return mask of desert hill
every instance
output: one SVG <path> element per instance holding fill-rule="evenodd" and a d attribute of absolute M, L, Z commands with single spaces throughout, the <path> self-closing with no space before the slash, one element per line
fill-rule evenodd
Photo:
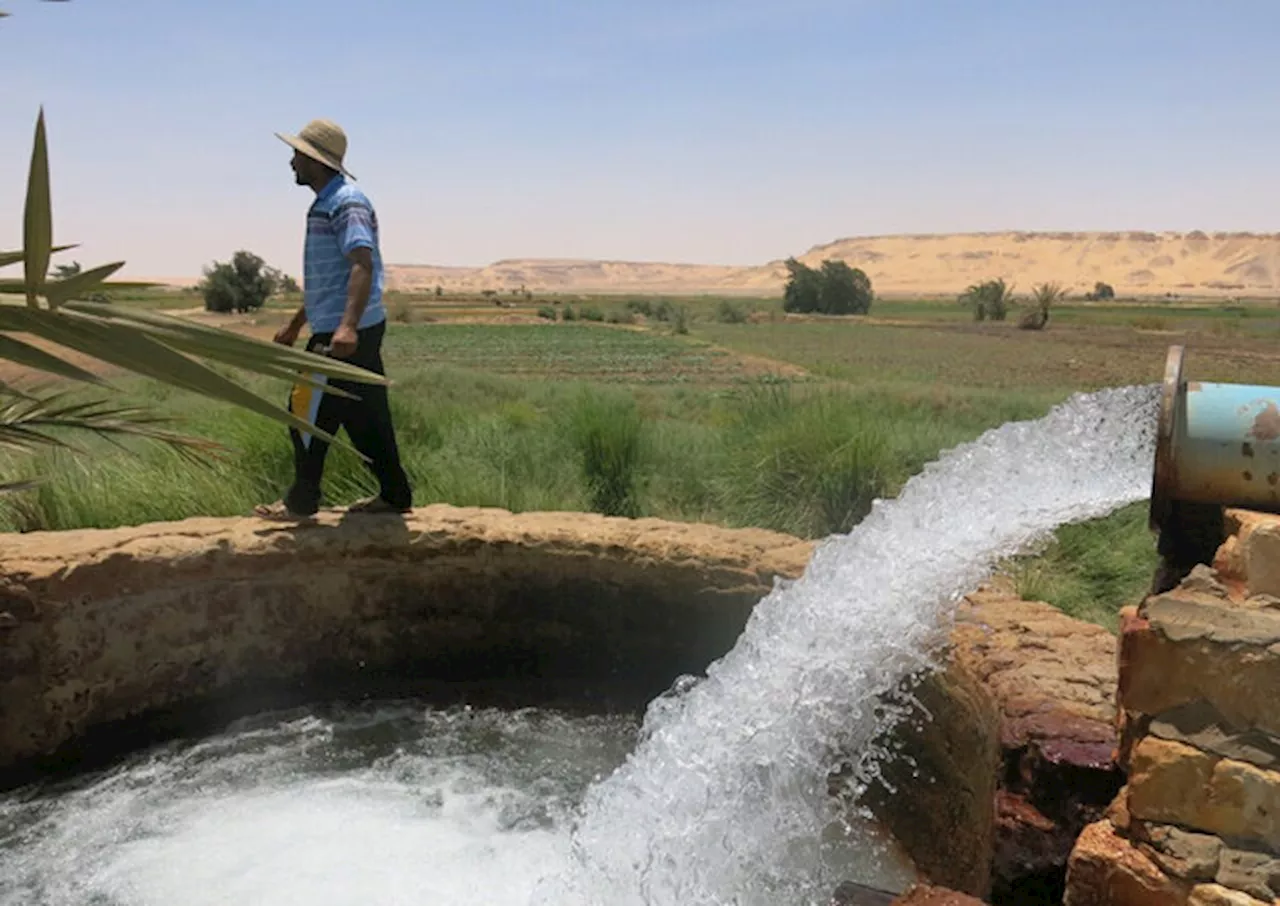
<path fill-rule="evenodd" d="M 1039 282 L 1057 282 L 1078 295 L 1091 289 L 1097 280 L 1111 284 L 1120 295 L 1237 296 L 1280 296 L 1280 234 L 1138 232 L 1010 232 L 868 236 L 842 239 L 812 248 L 796 258 L 815 267 L 824 258 L 840 258 L 868 273 L 879 295 L 952 295 L 974 282 L 1001 276 L 1024 291 Z M 563 259 L 509 259 L 478 268 L 419 265 L 388 265 L 388 282 L 392 289 L 429 290 L 439 285 L 448 290 L 469 291 L 526 289 L 543 292 L 777 295 L 787 275 L 781 258 L 754 267 Z"/>

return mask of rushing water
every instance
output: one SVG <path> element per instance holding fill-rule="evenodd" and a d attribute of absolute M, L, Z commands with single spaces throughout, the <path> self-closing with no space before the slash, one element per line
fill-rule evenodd
<path fill-rule="evenodd" d="M 865 783 L 876 767 L 873 743 L 900 711 L 883 703 L 914 672 L 933 663 L 958 598 L 979 583 L 996 559 L 1025 547 L 1064 522 L 1099 516 L 1149 493 L 1158 387 L 1116 389 L 1074 398 L 1039 421 L 1005 424 L 926 467 L 894 500 L 881 502 L 851 533 L 822 543 L 801 579 L 780 584 L 757 605 L 737 645 L 700 680 L 685 678 L 651 705 L 639 732 L 626 718 L 570 718 L 547 712 L 380 710 L 259 720 L 198 745 L 165 749 L 60 794 L 0 799 L 0 906 L 197 906 L 230 903 L 260 906 L 427 906 L 478 903 L 547 906 L 797 906 L 822 903 L 842 877 L 896 890 L 903 880 L 867 825 L 850 827 L 844 849 L 819 831 L 833 820 L 826 778 L 839 753 L 859 753 L 858 776 Z"/>
<path fill-rule="evenodd" d="M 456 906 L 525 906 L 537 881 L 565 867 L 571 818 L 586 786 L 618 766 L 635 742 L 635 720 L 622 717 L 572 717 L 550 711 L 434 710 L 408 704 L 385 703 L 358 708 L 261 716 L 196 745 L 170 745 L 58 793 L 0 799 L 0 905 L 5 906 Z"/>
<path fill-rule="evenodd" d="M 831 819 L 826 777 L 836 751 L 868 754 L 886 719 L 879 702 L 914 671 L 932 662 L 958 598 L 978 584 L 996 559 L 1036 541 L 1061 523 L 1099 516 L 1149 494 L 1159 388 L 1150 385 L 1076 396 L 1035 422 L 1008 423 L 952 451 L 914 477 L 893 501 L 881 501 L 849 535 L 830 538 L 817 549 L 801 579 L 780 585 L 758 604 L 733 650 L 709 668 L 707 677 L 651 704 L 637 750 L 616 773 L 587 792 L 570 870 L 542 884 L 534 900 L 540 906 L 705 906 L 777 906 L 825 902 L 838 877 L 815 829 Z M 892 888 L 893 878 L 872 871 L 856 881 Z M 870 758 L 860 766 L 865 776 L 875 767 Z"/>

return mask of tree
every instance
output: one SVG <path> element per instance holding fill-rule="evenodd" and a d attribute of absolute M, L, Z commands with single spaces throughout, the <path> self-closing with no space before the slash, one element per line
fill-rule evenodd
<path fill-rule="evenodd" d="M 1095 283 L 1094 290 L 1085 296 L 1086 301 L 1103 301 L 1115 299 L 1115 293 L 1112 286 L 1104 282 L 1099 281 Z"/>
<path fill-rule="evenodd" d="M 789 277 L 785 287 L 783 305 L 784 311 L 805 313 L 819 310 L 821 299 L 822 286 L 821 274 L 792 257 L 786 260 L 785 265 L 789 273 Z"/>
<path fill-rule="evenodd" d="M 848 314 L 866 314 L 869 310 L 873 295 L 870 281 L 866 274 L 860 269 L 853 268 L 844 260 L 823 260 L 821 267 L 821 276 L 822 280 L 820 305 L 822 313 L 839 315 Z"/>
<path fill-rule="evenodd" d="M 223 313 L 234 312 L 241 313 L 260 308 L 277 289 L 280 278 L 280 272 L 266 266 L 262 258 L 248 251 L 242 250 L 236 252 L 230 262 L 216 262 L 210 267 L 204 268 L 204 279 L 200 285 L 200 290 L 204 298 L 206 310 Z"/>
<path fill-rule="evenodd" d="M 1002 321 L 1006 319 L 1012 298 L 1012 286 L 1007 286 L 1003 278 L 1000 278 L 969 286 L 958 299 L 959 303 L 972 309 L 975 320 L 981 321 L 985 320 Z"/>
<path fill-rule="evenodd" d="M 865 314 L 869 309 L 873 297 L 870 280 L 863 271 L 852 267 L 842 260 L 829 259 L 822 261 L 819 270 L 809 267 L 793 257 L 784 262 L 790 275 L 784 290 L 784 310 L 788 312 L 835 314 Z"/>
<path fill-rule="evenodd" d="M 23 297 L 23 301 L 0 301 L 0 358 L 22 367 L 104 389 L 110 386 L 97 375 L 19 337 L 31 336 L 177 388 L 231 404 L 340 444 L 338 438 L 305 422 L 200 361 L 206 359 L 265 376 L 320 385 L 310 374 L 387 385 L 387 378 L 336 359 L 216 329 L 162 313 L 78 300 L 103 287 L 140 288 L 148 283 L 106 282 L 125 262 L 102 265 L 62 279 L 49 280 L 51 256 L 75 245 L 54 245 L 45 119 L 42 108 L 36 122 L 24 210 L 23 249 L 0 252 L 0 267 L 23 264 L 24 278 L 0 280 L 0 293 Z M 220 447 L 207 439 L 181 435 L 161 427 L 167 421 L 150 410 L 101 400 L 73 400 L 65 393 L 39 394 L 0 384 L 0 446 L 19 452 L 51 446 L 74 449 L 62 436 L 68 431 L 108 436 L 134 436 L 160 441 L 199 459 Z M 3 492 L 30 486 L 32 481 L 0 483 Z"/>
<path fill-rule="evenodd" d="M 1033 287 L 1032 305 L 1021 315 L 1018 325 L 1020 329 L 1035 330 L 1042 330 L 1048 323 L 1051 307 L 1066 297 L 1065 291 L 1056 283 L 1046 283 Z"/>
<path fill-rule="evenodd" d="M 295 279 L 291 276 L 273 267 L 267 267 L 264 271 L 272 282 L 275 288 L 273 293 L 297 294 L 301 292 L 301 288 Z"/>

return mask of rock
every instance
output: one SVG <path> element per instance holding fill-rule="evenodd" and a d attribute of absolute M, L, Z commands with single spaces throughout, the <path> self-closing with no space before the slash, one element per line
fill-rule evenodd
<path fill-rule="evenodd" d="M 922 884 L 918 884 L 907 890 L 899 898 L 892 900 L 892 906 L 984 906 L 983 901 L 969 895 L 949 889 Z"/>
<path fill-rule="evenodd" d="M 1136 614 L 1123 621 L 1120 658 L 1122 665 L 1118 695 L 1127 722 L 1141 715 L 1155 717 L 1201 701 L 1206 702 L 1237 731 L 1258 730 L 1280 736 L 1280 710 L 1272 707 L 1273 692 L 1280 684 L 1280 611 L 1245 609 L 1230 601 L 1176 590 L 1152 599 Z M 1129 746 L 1127 741 L 1121 744 L 1122 759 Z"/>
<path fill-rule="evenodd" d="M 1225 525 L 1230 537 L 1219 551 L 1215 564 L 1225 579 L 1243 584 L 1246 597 L 1257 595 L 1268 595 L 1280 597 L 1280 515 L 1237 509 L 1227 509 L 1225 515 Z"/>
<path fill-rule="evenodd" d="M 1226 599 L 1229 595 L 1229 589 L 1219 580 L 1217 570 L 1205 564 L 1197 564 L 1180 583 L 1180 588 L 1185 591 L 1205 594 Z"/>
<path fill-rule="evenodd" d="M 945 671 L 930 673 L 919 679 L 911 693 L 916 702 L 911 714 L 893 733 L 899 755 L 881 766 L 880 778 L 870 785 L 863 799 L 883 825 L 898 839 L 924 877 L 936 884 L 984 897 L 990 893 L 996 784 L 1000 766 L 999 715 L 990 694 L 960 654 L 951 658 Z"/>
<path fill-rule="evenodd" d="M 1025 796 L 1002 789 L 998 791 L 996 798 L 996 820 L 995 833 L 997 870 L 1001 873 L 1002 890 L 1013 890 L 1022 879 L 1043 877 L 1061 870 L 1064 864 L 1064 852 L 1069 853 L 1076 835 L 1040 812 Z"/>
<path fill-rule="evenodd" d="M 1211 835 L 1189 832 L 1173 826 L 1140 824 L 1137 828 L 1138 848 L 1149 857 L 1166 873 L 1179 878 L 1194 881 L 1212 881 L 1217 877 L 1223 845 L 1219 839 Z"/>
<path fill-rule="evenodd" d="M 1181 906 L 1186 903 L 1190 885 L 1166 876 L 1155 863 L 1132 844 L 1119 835 L 1108 821 L 1100 821 L 1087 827 L 1078 839 L 1069 859 L 1064 906 Z"/>
<path fill-rule="evenodd" d="M 1280 860 L 1272 853 L 1223 848 L 1219 868 L 1214 879 L 1222 886 L 1247 893 L 1252 896 L 1268 902 L 1280 898 Z"/>
<path fill-rule="evenodd" d="M 1193 887 L 1187 900 L 1187 906 L 1269 906 L 1265 902 L 1257 900 L 1245 893 L 1229 889 L 1217 884 L 1202 884 Z"/>
<path fill-rule="evenodd" d="M 1049 604 L 1023 601 L 1006 589 L 990 588 L 968 595 L 958 614 L 953 637 L 994 697 L 1001 715 L 1002 777 L 997 804 L 992 894 L 1017 899 L 1020 885 L 1043 886 L 1047 877 L 1061 877 L 1075 840 L 1083 828 L 1101 816 L 1124 782 L 1113 758 L 1117 743 L 1114 705 L 1117 679 L 1116 638 L 1100 627 L 1067 617 Z"/>
<path fill-rule="evenodd" d="M 1148 733 L 1159 738 L 1182 743 L 1223 757 L 1247 762 L 1259 767 L 1271 769 L 1280 767 L 1280 741 L 1257 730 L 1236 730 L 1209 702 L 1198 701 L 1169 710 L 1148 722 Z"/>
<path fill-rule="evenodd" d="M 1145 821 L 1173 824 L 1222 837 L 1259 843 L 1272 849 L 1280 849 L 1280 773 L 1264 771 L 1251 765 L 1218 757 L 1179 743 L 1148 737 L 1135 746 L 1128 784 L 1128 809 L 1133 818 Z"/>

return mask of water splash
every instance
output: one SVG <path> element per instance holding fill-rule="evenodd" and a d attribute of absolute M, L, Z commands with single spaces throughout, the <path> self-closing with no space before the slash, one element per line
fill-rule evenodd
<path fill-rule="evenodd" d="M 540 886 L 533 901 L 544 906 L 667 906 L 767 906 L 825 902 L 838 876 L 817 830 L 831 817 L 826 780 L 835 752 L 866 753 L 885 725 L 882 700 L 913 672 L 931 663 L 947 632 L 956 601 L 982 581 L 996 559 L 1024 548 L 1064 523 L 1103 515 L 1149 494 L 1158 386 L 1113 389 L 1074 397 L 1035 422 L 1007 423 L 925 467 L 893 501 L 881 501 L 851 533 L 821 543 L 800 580 L 781 584 L 757 605 L 737 645 L 698 682 L 690 681 L 651 704 L 637 749 L 609 779 L 588 791 L 575 837 L 571 869 Z M 861 881 L 893 889 L 895 877 L 875 869 L 874 860 Z"/>
<path fill-rule="evenodd" d="M 874 755 L 873 743 L 886 727 L 884 699 L 912 673 L 929 665 L 947 636 L 954 602 L 983 579 L 995 559 L 1024 548 L 1064 522 L 1099 516 L 1148 494 L 1158 388 L 1153 385 L 1075 397 L 1039 421 L 1005 424 L 926 467 L 895 500 L 880 502 L 857 528 L 820 544 L 801 579 L 780 585 L 757 605 L 737 645 L 699 681 L 688 677 L 651 704 L 635 750 L 631 724 L 623 717 L 569 720 L 539 712 L 433 712 L 415 708 L 280 720 L 267 716 L 192 747 L 162 750 L 58 795 L 0 798 L 0 906 L 203 904 L 241 902 L 275 906 L 420 906 L 431 903 L 541 906 L 791 906 L 824 903 L 836 881 L 847 877 L 891 889 L 901 886 L 892 860 L 867 826 L 851 828 L 849 850 L 819 833 L 832 814 L 825 778 L 838 753 Z"/>
<path fill-rule="evenodd" d="M 170 746 L 134 759 L 100 777 L 77 781 L 65 789 L 0 798 L 0 906 L 211 906 L 236 902 L 261 906 L 524 906 L 535 883 L 567 863 L 570 822 L 585 787 L 620 763 L 634 741 L 634 720 L 622 717 L 569 717 L 553 712 L 456 709 L 441 711 L 385 703 L 322 714 L 264 715 L 192 746 Z"/>

